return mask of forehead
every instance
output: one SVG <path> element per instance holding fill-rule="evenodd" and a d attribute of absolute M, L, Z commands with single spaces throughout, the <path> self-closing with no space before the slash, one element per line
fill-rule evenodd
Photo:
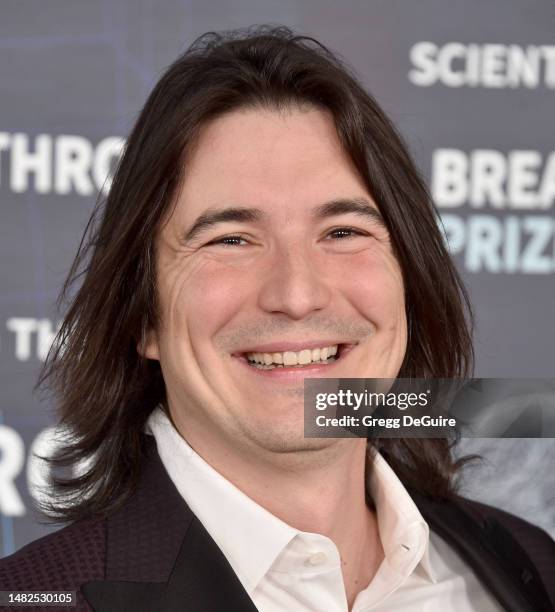
<path fill-rule="evenodd" d="M 341 145 L 331 114 L 327 111 L 313 108 L 303 109 L 294 107 L 282 110 L 242 109 L 225 114 L 203 126 L 195 145 L 186 159 L 181 189 L 175 213 L 183 219 L 190 219 L 210 208 L 226 206 L 255 206 L 274 213 L 291 214 L 309 209 L 333 198 L 348 197 L 362 197 L 371 198 L 352 161 Z"/>

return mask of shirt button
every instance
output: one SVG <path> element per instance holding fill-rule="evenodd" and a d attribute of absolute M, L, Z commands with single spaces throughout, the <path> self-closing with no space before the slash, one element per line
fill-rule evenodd
<path fill-rule="evenodd" d="M 309 556 L 307 560 L 307 564 L 311 566 L 318 566 L 324 563 L 327 559 L 327 555 L 323 552 L 316 552 Z"/>

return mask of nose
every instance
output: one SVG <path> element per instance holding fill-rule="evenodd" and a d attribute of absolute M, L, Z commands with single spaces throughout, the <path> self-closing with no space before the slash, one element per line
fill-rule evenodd
<path fill-rule="evenodd" d="M 259 294 L 258 306 L 267 312 L 285 314 L 293 319 L 300 320 L 306 317 L 315 311 L 324 309 L 329 303 L 331 296 L 330 288 L 322 270 L 310 256 L 300 249 L 285 249 L 276 254 L 269 265 L 269 271 L 262 284 Z"/>

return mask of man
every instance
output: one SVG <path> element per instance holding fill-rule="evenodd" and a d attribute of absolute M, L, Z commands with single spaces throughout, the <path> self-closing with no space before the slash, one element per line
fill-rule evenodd
<path fill-rule="evenodd" d="M 555 546 L 548 534 L 514 516 L 456 496 L 457 469 L 446 440 L 307 439 L 303 435 L 303 381 L 305 377 L 457 377 L 470 372 L 472 354 L 466 295 L 441 240 L 431 202 L 398 136 L 377 105 L 338 61 L 318 43 L 281 28 L 205 36 L 170 67 L 152 93 L 130 137 L 99 224 L 94 221 L 69 277 L 84 280 L 71 304 L 45 376 L 60 394 L 60 421 L 67 435 L 54 466 L 87 466 L 55 482 L 58 497 L 48 512 L 73 524 L 0 562 L 2 590 L 76 590 L 82 610 L 298 611 L 435 610 L 552 610 Z"/>

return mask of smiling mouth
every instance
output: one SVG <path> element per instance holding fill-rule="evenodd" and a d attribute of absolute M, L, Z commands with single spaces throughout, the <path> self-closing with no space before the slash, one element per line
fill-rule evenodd
<path fill-rule="evenodd" d="M 243 353 L 242 356 L 250 366 L 256 369 L 263 370 L 284 369 L 282 368 L 300 369 L 324 365 L 330 365 L 340 359 L 345 350 L 350 345 L 342 344 L 336 344 L 309 349 L 302 349 L 298 351 L 271 352 L 251 352 Z"/>

